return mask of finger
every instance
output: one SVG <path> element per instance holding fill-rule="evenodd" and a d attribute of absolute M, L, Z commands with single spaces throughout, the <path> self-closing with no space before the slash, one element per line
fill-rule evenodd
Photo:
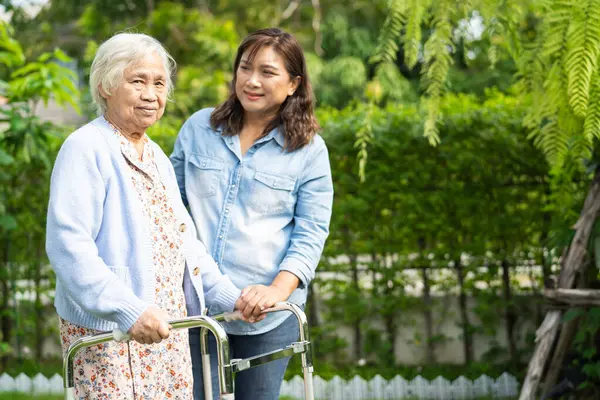
<path fill-rule="evenodd" d="M 137 335 L 133 335 L 132 333 L 132 337 L 134 341 L 141 344 L 145 344 L 143 337 L 144 336 Z"/>
<path fill-rule="evenodd" d="M 264 313 L 260 315 L 256 318 L 255 317 L 255 322 L 258 322 L 263 320 L 268 316 L 266 315 L 268 314 Z"/>
<path fill-rule="evenodd" d="M 267 299 L 260 307 L 257 307 L 258 311 L 260 311 L 256 317 L 263 316 L 262 320 L 263 319 L 266 317 L 267 313 L 263 312 L 266 310 L 272 307 L 273 307 L 276 302 L 271 299 Z"/>
<path fill-rule="evenodd" d="M 246 306 L 246 301 L 240 296 L 236 301 L 235 306 L 234 304 L 234 309 L 237 310 L 243 311 L 243 310 Z"/>
<path fill-rule="evenodd" d="M 242 321 L 246 322 L 247 323 L 254 323 L 254 318 L 250 317 L 244 317 L 242 314 Z"/>
<path fill-rule="evenodd" d="M 171 326 L 166 323 L 165 321 L 161 322 L 158 328 L 157 332 L 161 339 L 166 339 L 169 337 L 170 333 L 170 328 Z"/>
<path fill-rule="evenodd" d="M 263 311 L 274 306 L 276 303 L 276 301 L 270 296 L 266 296 L 258 303 L 258 307 Z"/>
<path fill-rule="evenodd" d="M 260 294 L 253 292 L 247 296 L 246 297 L 246 305 L 242 311 L 244 317 L 249 318 L 250 318 L 251 315 L 254 308 L 259 297 L 256 297 Z"/>
<path fill-rule="evenodd" d="M 144 335 L 139 335 L 135 342 L 137 342 L 141 344 L 148 344 L 148 341 Z"/>
<path fill-rule="evenodd" d="M 254 288 L 253 286 L 249 286 L 245 288 L 242 291 L 240 296 L 243 297 Z"/>
<path fill-rule="evenodd" d="M 248 298 L 252 297 L 254 294 L 258 293 L 262 293 L 266 288 L 266 286 L 262 285 L 254 285 L 248 287 L 244 289 L 242 295 L 245 299 Z"/>
<path fill-rule="evenodd" d="M 261 315 L 262 313 L 262 311 L 259 305 L 258 305 L 256 306 L 255 306 L 252 312 L 251 317 L 255 319 Z"/>
<path fill-rule="evenodd" d="M 159 333 L 159 329 L 157 329 L 155 330 L 150 332 L 149 337 L 151 339 L 152 343 L 159 343 L 162 339 L 161 335 Z"/>
<path fill-rule="evenodd" d="M 249 301 L 245 309 L 244 308 L 244 313 L 248 319 L 253 319 L 261 313 L 260 309 L 257 305 L 259 300 L 264 296 L 260 294 L 258 294 Z"/>
<path fill-rule="evenodd" d="M 245 289 L 244 288 L 245 292 L 240 295 L 240 300 L 241 306 L 240 310 L 242 310 L 246 307 L 248 303 L 257 293 L 257 288 L 253 286 Z"/>
<path fill-rule="evenodd" d="M 256 302 L 256 304 L 252 311 L 252 317 L 256 318 L 261 314 L 264 309 L 264 305 L 269 303 L 269 299 L 267 294 L 263 294 Z"/>

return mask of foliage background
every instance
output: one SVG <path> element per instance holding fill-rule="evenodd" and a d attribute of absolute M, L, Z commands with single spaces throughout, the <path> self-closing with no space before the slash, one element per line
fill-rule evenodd
<path fill-rule="evenodd" d="M 181 123 L 195 110 L 216 105 L 226 97 L 236 46 L 247 33 L 266 26 L 280 26 L 294 34 L 305 48 L 323 134 L 330 151 L 336 195 L 330 236 L 307 309 L 316 345 L 316 370 L 324 376 L 361 374 L 404 375 L 407 379 L 421 372 L 425 377 L 496 375 L 507 370 L 522 377 L 532 348 L 534 330 L 546 311 L 539 292 L 554 279 L 562 253 L 568 245 L 597 161 L 596 152 L 600 113 L 597 106 L 597 23 L 583 11 L 597 10 L 594 1 L 472 1 L 456 6 L 448 0 L 428 1 L 338 0 L 292 0 L 84 1 L 50 0 L 34 15 L 10 1 L 1 1 L 9 14 L 0 31 L 0 90 L 6 103 L 0 110 L 0 371 L 54 372 L 61 363 L 43 351 L 47 336 L 57 338 L 52 305 L 53 276 L 44 253 L 45 209 L 53 156 L 75 123 L 54 124 L 39 118 L 48 100 L 69 105 L 81 112 L 83 122 L 95 116 L 85 83 L 95 48 L 116 31 L 130 30 L 149 33 L 162 41 L 178 62 L 175 97 L 162 120 L 147 132 L 169 154 Z M 421 356 L 417 365 L 404 365 L 397 357 L 400 333 L 413 332 L 406 341 Z M 457 337 L 435 328 L 450 301 L 459 313 L 448 316 L 461 330 Z M 436 361 L 440 347 L 460 345 L 463 355 L 450 366 Z M 586 320 L 589 335 L 599 327 L 593 308 Z M 476 344 L 481 337 L 488 342 L 488 352 L 477 357 Z M 334 327 L 342 325 L 352 330 L 350 339 L 338 336 Z M 592 360 L 596 353 L 582 335 L 578 340 Z M 599 376 L 600 366 L 589 360 L 589 377 Z M 590 264 L 593 258 L 598 228 L 590 243 Z M 589 82 L 589 87 L 572 86 L 568 82 Z M 587 280 L 597 279 L 597 269 L 591 269 Z M 414 317 L 404 319 L 402 311 L 409 309 Z"/>

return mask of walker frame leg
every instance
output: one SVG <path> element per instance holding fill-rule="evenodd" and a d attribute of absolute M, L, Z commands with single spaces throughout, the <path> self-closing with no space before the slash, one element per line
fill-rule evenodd
<path fill-rule="evenodd" d="M 313 378 L 312 349 L 309 339 L 310 336 L 308 323 L 305 314 L 300 307 L 292 303 L 286 302 L 276 303 L 275 306 L 264 311 L 266 313 L 286 311 L 292 312 L 298 321 L 300 334 L 299 341 L 293 343 L 285 348 L 265 353 L 244 359 L 233 359 L 226 365 L 228 373 L 232 373 L 231 382 L 233 382 L 233 374 L 254 367 L 279 359 L 297 354 L 301 354 L 301 358 L 304 381 L 305 400 L 314 400 Z M 204 362 L 205 358 L 205 354 L 208 354 L 207 340 L 207 330 L 201 327 L 201 348 L 203 359 L 203 374 L 208 374 L 208 378 L 204 375 L 205 394 L 207 393 L 206 386 L 211 386 L 212 382 L 210 378 L 210 356 L 207 356 L 207 362 Z M 224 386 L 230 381 L 228 376 L 224 382 L 220 373 L 219 385 L 220 385 L 221 400 L 227 400 L 234 399 L 234 397 L 223 397 L 228 393 L 233 393 L 233 385 L 231 388 Z M 231 319 L 230 313 L 217 315 L 212 317 L 215 321 L 222 322 Z M 223 368 L 222 360 L 219 356 L 219 369 Z M 212 390 L 210 390 L 211 396 L 204 399 L 206 400 L 212 400 Z M 223 387 L 226 388 L 224 393 Z"/>

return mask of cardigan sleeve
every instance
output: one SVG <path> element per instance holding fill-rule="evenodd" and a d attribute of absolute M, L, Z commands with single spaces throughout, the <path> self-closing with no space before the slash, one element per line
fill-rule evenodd
<path fill-rule="evenodd" d="M 128 331 L 149 305 L 138 297 L 114 271 L 123 266 L 109 266 L 100 257 L 95 241 L 100 229 L 103 216 L 103 205 L 105 198 L 105 184 L 99 170 L 93 145 L 85 137 L 79 136 L 77 138 L 69 137 L 62 146 L 57 157 L 51 177 L 47 222 L 46 249 L 50 262 L 62 287 L 73 300 L 86 312 L 96 317 L 117 323 L 118 327 L 124 332 Z"/>

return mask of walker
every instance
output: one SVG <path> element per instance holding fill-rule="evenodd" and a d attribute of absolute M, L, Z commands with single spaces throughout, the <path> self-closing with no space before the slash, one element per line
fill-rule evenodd
<path fill-rule="evenodd" d="M 225 322 L 242 319 L 239 311 L 209 317 L 204 315 L 192 316 L 180 319 L 169 321 L 173 330 L 182 329 L 200 328 L 201 349 L 203 364 L 203 376 L 205 395 L 205 400 L 212 400 L 212 391 L 210 359 L 207 342 L 207 337 L 209 330 L 216 338 L 218 362 L 219 391 L 221 400 L 234 400 L 234 374 L 241 371 L 279 359 L 301 353 L 302 366 L 304 377 L 305 400 L 314 400 L 312 354 L 307 320 L 305 314 L 299 306 L 288 302 L 279 302 L 273 307 L 262 311 L 266 313 L 288 311 L 292 312 L 298 320 L 300 335 L 299 340 L 284 348 L 244 359 L 230 359 L 229 344 L 227 334 L 219 322 Z M 63 360 L 63 377 L 65 392 L 65 400 L 74 400 L 74 372 L 73 364 L 75 355 L 79 350 L 99 344 L 111 341 L 126 341 L 131 339 L 130 335 L 117 330 L 79 338 L 69 346 Z"/>

